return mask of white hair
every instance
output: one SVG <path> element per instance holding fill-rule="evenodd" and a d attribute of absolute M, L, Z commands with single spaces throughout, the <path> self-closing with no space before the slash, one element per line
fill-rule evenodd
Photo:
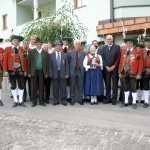
<path fill-rule="evenodd" d="M 112 35 L 108 35 L 107 34 L 106 39 L 113 39 L 113 36 Z"/>
<path fill-rule="evenodd" d="M 78 43 L 81 44 L 81 41 L 79 40 L 75 40 L 74 43 L 74 45 Z"/>

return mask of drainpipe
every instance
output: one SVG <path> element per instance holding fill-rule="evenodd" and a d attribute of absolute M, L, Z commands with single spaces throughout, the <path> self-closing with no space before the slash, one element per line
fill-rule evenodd
<path fill-rule="evenodd" d="M 111 22 L 114 22 L 114 0 L 110 0 L 110 18 Z"/>
<path fill-rule="evenodd" d="M 38 0 L 33 0 L 33 4 L 34 12 L 34 20 L 38 19 Z"/>

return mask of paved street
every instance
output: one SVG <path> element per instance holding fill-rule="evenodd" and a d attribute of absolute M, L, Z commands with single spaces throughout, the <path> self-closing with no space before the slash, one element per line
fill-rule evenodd
<path fill-rule="evenodd" d="M 87 102 L 83 107 L 78 104 L 74 106 L 69 105 L 66 107 L 61 105 L 57 106 L 53 106 L 50 104 L 45 107 L 39 106 L 32 108 L 30 102 L 26 103 L 28 107 L 24 108 L 20 107 L 12 108 L 13 101 L 10 96 L 9 92 L 3 91 L 4 107 L 0 107 L 0 150 L 150 150 L 150 108 L 146 109 L 143 109 L 142 104 L 138 104 L 138 109 L 133 111 L 132 107 L 122 108 L 119 107 L 119 103 L 117 106 L 113 106 L 110 104 L 104 105 L 101 103 L 96 106 L 92 106 Z"/>

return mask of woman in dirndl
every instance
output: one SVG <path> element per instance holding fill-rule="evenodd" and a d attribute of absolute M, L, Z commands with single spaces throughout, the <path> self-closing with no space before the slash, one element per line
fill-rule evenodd
<path fill-rule="evenodd" d="M 84 89 L 84 93 L 86 96 L 90 96 L 91 98 L 91 105 L 96 104 L 98 104 L 97 100 L 97 96 L 99 96 L 103 95 L 104 91 L 103 81 L 102 72 L 103 66 L 102 57 L 98 54 L 96 52 L 96 48 L 95 46 L 91 46 L 89 50 L 89 52 L 85 57 L 83 63 L 83 65 L 85 69 L 85 74 Z"/>

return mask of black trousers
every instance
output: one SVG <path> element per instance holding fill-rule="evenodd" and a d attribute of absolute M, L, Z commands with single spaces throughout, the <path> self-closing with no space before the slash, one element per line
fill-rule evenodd
<path fill-rule="evenodd" d="M 125 93 L 127 91 L 136 92 L 137 79 L 133 77 L 128 77 L 128 76 L 124 78 L 124 87 Z"/>
<path fill-rule="evenodd" d="M 18 88 L 21 90 L 25 89 L 24 88 L 24 75 L 23 74 L 19 74 L 18 72 L 14 74 L 14 72 L 9 71 L 8 74 L 9 74 L 9 78 L 11 86 L 11 89 L 14 90 L 17 88 L 17 84 L 18 84 Z"/>
<path fill-rule="evenodd" d="M 72 102 L 78 101 L 81 102 L 83 101 L 83 85 L 84 77 L 81 75 L 80 70 L 76 70 L 73 75 L 74 76 L 70 77 L 70 85 L 71 99 Z M 77 90 L 77 100 L 75 99 L 76 97 L 76 88 Z"/>
<path fill-rule="evenodd" d="M 142 80 L 143 86 L 143 90 L 150 90 L 150 76 L 143 76 Z"/>
<path fill-rule="evenodd" d="M 52 80 L 53 88 L 53 94 L 54 102 L 56 103 L 60 103 L 65 102 L 66 104 L 67 100 L 67 92 L 66 79 L 65 78 L 61 78 L 60 75 L 60 71 L 58 71 L 58 77 L 57 78 Z"/>
<path fill-rule="evenodd" d="M 123 78 L 120 78 L 121 87 L 120 88 L 120 100 L 123 101 L 124 101 L 125 97 L 124 92 L 124 82 Z"/>
<path fill-rule="evenodd" d="M 44 77 L 43 70 L 37 70 L 36 69 L 35 74 L 32 78 L 31 76 L 31 99 L 32 103 L 37 104 L 37 89 L 39 92 L 39 102 L 40 104 L 44 103 Z"/>
<path fill-rule="evenodd" d="M 109 101 L 116 102 L 117 100 L 118 85 L 118 81 L 119 79 L 118 74 L 118 70 L 117 69 L 113 70 L 115 71 L 109 72 L 105 69 L 104 70 L 104 74 L 106 82 L 106 100 Z M 111 97 L 111 81 L 112 82 L 112 86 L 113 92 Z"/>
<path fill-rule="evenodd" d="M 139 90 L 137 89 L 143 90 L 143 80 L 141 79 L 139 80 L 137 80 L 136 89 Z"/>
<path fill-rule="evenodd" d="M 27 97 L 27 92 L 26 85 L 28 82 L 28 92 L 30 99 L 31 97 L 31 79 L 27 76 L 25 77 L 24 78 L 24 96 L 23 94 L 24 101 Z"/>
<path fill-rule="evenodd" d="M 50 95 L 50 89 L 51 83 L 51 79 L 52 78 L 48 77 L 44 79 L 44 98 L 45 102 L 48 101 L 49 101 Z"/>

